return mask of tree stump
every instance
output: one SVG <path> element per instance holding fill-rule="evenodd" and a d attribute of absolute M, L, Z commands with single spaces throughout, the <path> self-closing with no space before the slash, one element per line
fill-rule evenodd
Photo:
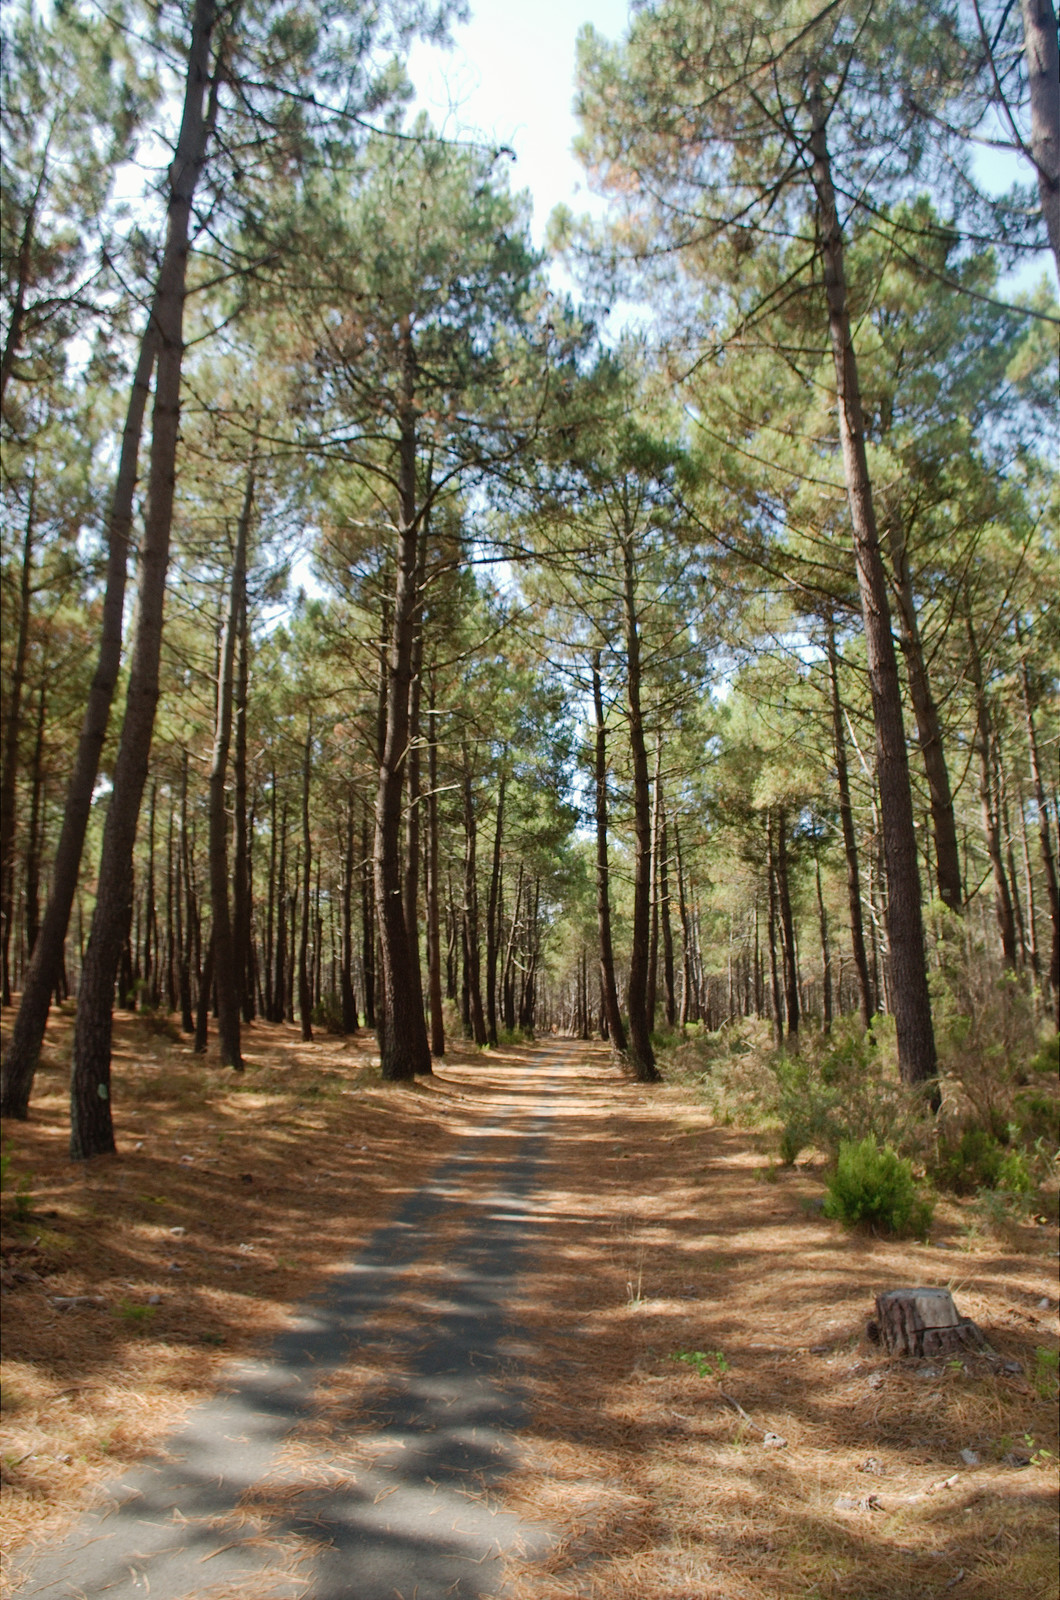
<path fill-rule="evenodd" d="M 876 1319 L 868 1324 L 867 1333 L 872 1342 L 881 1344 L 889 1355 L 921 1357 L 928 1356 L 946 1356 L 989 1349 L 986 1339 L 974 1321 L 959 1314 L 948 1289 L 918 1287 L 884 1292 L 876 1296 Z"/>

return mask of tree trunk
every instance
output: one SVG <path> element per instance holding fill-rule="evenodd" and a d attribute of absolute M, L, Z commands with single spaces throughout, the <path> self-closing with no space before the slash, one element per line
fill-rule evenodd
<path fill-rule="evenodd" d="M 638 1083 L 660 1082 L 651 1039 L 651 1029 L 647 1009 L 647 987 L 650 946 L 652 829 L 650 781 L 641 702 L 641 647 L 636 597 L 636 576 L 631 538 L 623 544 L 624 599 L 630 746 L 632 761 L 634 828 L 635 844 L 633 918 L 627 998 L 631 1063 Z"/>
<path fill-rule="evenodd" d="M 27 955 L 31 961 L 40 926 L 39 896 L 40 886 L 40 871 L 44 840 L 44 742 L 47 706 L 46 676 L 43 672 L 38 694 L 38 709 L 30 778 L 31 790 L 28 838 L 25 865 L 25 932 Z"/>
<path fill-rule="evenodd" d="M 362 968 L 365 1003 L 365 1026 L 371 1030 L 376 1029 L 375 982 L 375 952 L 376 948 L 373 869 L 369 848 L 369 827 L 367 805 L 362 818 L 361 841 L 362 870 L 361 875 L 362 927 Z"/>
<path fill-rule="evenodd" d="M 358 1028 L 358 1018 L 353 980 L 353 859 L 355 835 L 354 826 L 354 793 L 351 785 L 348 792 L 343 861 L 342 932 L 341 943 L 341 997 L 344 1034 L 355 1035 Z"/>
<path fill-rule="evenodd" d="M 1000 818 L 994 781 L 994 755 L 992 722 L 983 680 L 980 654 L 970 614 L 965 616 L 969 648 L 969 670 L 975 695 L 976 713 L 976 744 L 980 776 L 979 790 L 984 832 L 995 887 L 995 912 L 1005 965 L 1014 970 L 1017 964 L 1016 931 L 1011 894 L 1003 858 L 1000 827 Z"/>
<path fill-rule="evenodd" d="M 487 915 L 486 1004 L 486 1020 L 487 1042 L 492 1046 L 497 1046 L 497 972 L 499 936 L 499 905 L 506 775 L 502 765 L 499 780 Z M 502 755 L 502 763 L 506 756 L 506 750 Z"/>
<path fill-rule="evenodd" d="M 214 944 L 211 930 L 201 971 L 197 1000 L 193 1052 L 197 1054 L 205 1054 L 207 1050 L 210 1007 L 214 988 Z"/>
<path fill-rule="evenodd" d="M 421 764 L 420 717 L 422 697 L 423 631 L 423 593 L 426 567 L 427 529 L 424 524 L 418 536 L 415 590 L 414 632 L 409 690 L 409 724 L 406 766 L 407 806 L 406 817 L 406 862 L 404 886 L 404 912 L 409 954 L 409 976 L 412 992 L 411 999 L 423 1016 L 424 1004 L 420 955 L 420 923 L 419 908 L 421 833 Z M 417 1074 L 432 1073 L 430 1051 L 420 1058 Z"/>
<path fill-rule="evenodd" d="M 1041 206 L 1057 270 L 1060 277 L 1060 52 L 1058 48 L 1057 17 L 1051 0 L 1021 0 L 1026 68 L 1030 92 L 1031 120 L 1031 152 L 1036 168 Z"/>
<path fill-rule="evenodd" d="M 473 795 L 471 770 L 467 745 L 462 745 L 463 789 L 463 815 L 465 834 L 465 864 L 463 917 L 466 941 L 469 1009 L 472 1037 L 477 1047 L 485 1046 L 487 1039 L 481 992 L 479 906 L 477 872 L 477 820 Z"/>
<path fill-rule="evenodd" d="M 125 420 L 115 487 L 107 524 L 108 553 L 97 666 L 89 691 L 52 868 L 51 885 L 42 925 L 24 981 L 20 1007 L 3 1062 L 2 1114 L 25 1119 L 53 992 L 62 966 L 66 933 L 77 887 L 85 835 L 121 657 L 122 624 L 129 538 L 132 522 L 140 440 L 157 345 L 157 330 L 153 313 L 142 341 Z"/>
<path fill-rule="evenodd" d="M 23 541 L 15 654 L 10 675 L 7 712 L 4 722 L 2 774 L 0 781 L 0 1002 L 5 1008 L 11 1005 L 10 948 L 14 902 L 14 879 L 16 824 L 16 799 L 22 695 L 29 636 L 34 518 L 36 480 L 35 473 L 29 479 L 28 504 Z"/>
<path fill-rule="evenodd" d="M 822 958 L 822 1023 L 824 1032 L 830 1032 L 833 1015 L 833 991 L 827 915 L 823 898 L 819 853 L 815 844 L 815 866 L 816 890 L 819 918 L 819 928 Z"/>
<path fill-rule="evenodd" d="M 959 916 L 963 912 L 964 896 L 952 793 L 937 708 L 932 692 L 919 629 L 908 558 L 907 541 L 903 531 L 892 524 L 888 531 L 888 540 L 893 566 L 901 643 L 930 797 L 937 888 L 942 901 Z"/>
<path fill-rule="evenodd" d="M 442 1058 L 445 1053 L 444 1017 L 442 998 L 442 970 L 440 902 L 438 785 L 434 682 L 431 676 L 428 715 L 428 837 L 426 898 L 427 920 L 428 982 L 430 1022 L 430 1045 L 432 1056 Z"/>
<path fill-rule="evenodd" d="M 907 1084 L 934 1079 L 937 1068 L 923 933 L 918 860 L 899 677 L 891 629 L 886 579 L 879 545 L 866 452 L 857 367 L 848 314 L 842 238 L 832 180 L 823 101 L 816 85 L 811 94 L 813 178 L 817 197 L 820 244 L 836 380 L 838 417 L 865 634 L 876 738 L 877 773 L 880 788 L 887 881 L 891 985 L 900 1072 Z"/>
<path fill-rule="evenodd" d="M 1025 656 L 1021 663 L 1021 674 L 1024 710 L 1035 798 L 1038 812 L 1040 847 L 1045 878 L 1052 930 L 1049 978 L 1054 1003 L 1057 1026 L 1060 1027 L 1060 885 L 1058 881 L 1057 863 L 1053 851 L 1049 809 L 1047 804 L 1033 712 L 1034 708 L 1027 665 Z"/>
<path fill-rule="evenodd" d="M 184 306 L 192 197 L 205 157 L 216 98 L 217 82 L 210 83 L 210 42 L 216 19 L 215 0 L 195 0 L 183 116 L 170 178 L 167 235 L 154 306 L 159 339 L 147 505 L 141 561 L 138 613 L 124 719 L 104 833 L 95 912 L 82 974 L 73 1052 L 71 1099 L 71 1155 L 77 1160 L 113 1151 L 114 1139 L 110 1100 L 110 1058 L 114 983 L 127 916 L 136 828 L 147 769 L 158 694 L 158 675 L 178 444 Z"/>
<path fill-rule="evenodd" d="M 788 865 L 786 811 L 781 807 L 777 810 L 776 871 L 784 957 L 784 984 L 787 1008 L 787 1037 L 797 1050 L 800 1003 L 794 926 L 791 902 Z"/>
<path fill-rule="evenodd" d="M 609 1036 L 613 1052 L 624 1056 L 626 1049 L 625 1030 L 619 1006 L 614 966 L 609 893 L 606 731 L 604 719 L 600 670 L 600 653 L 598 649 L 592 656 L 592 682 L 596 724 L 595 731 L 595 780 L 597 915 L 600 949 L 601 986 Z"/>
<path fill-rule="evenodd" d="M 680 1015 L 680 1024 L 682 1031 L 693 1018 L 695 996 L 693 937 L 686 895 L 686 884 L 681 853 L 679 828 L 675 817 L 674 824 L 675 856 L 678 884 L 678 905 L 682 934 L 682 991 Z"/>
<path fill-rule="evenodd" d="M 244 852 L 236 851 L 236 896 L 237 922 L 234 928 L 229 903 L 228 827 L 226 805 L 227 770 L 233 720 L 233 694 L 236 647 L 241 606 L 245 603 L 246 577 L 246 555 L 255 484 L 255 470 L 252 462 L 247 473 L 241 512 L 238 520 L 229 595 L 219 654 L 214 747 L 209 782 L 209 851 L 214 970 L 219 1014 L 219 1033 L 222 1064 L 242 1072 L 240 1025 L 240 953 L 236 940 L 240 905 L 239 874 L 245 871 L 245 774 L 244 770 L 243 827 Z M 240 824 L 237 807 L 237 839 Z"/>
<path fill-rule="evenodd" d="M 646 990 L 646 1010 L 650 1029 L 654 1031 L 656 1018 L 659 933 L 659 872 L 660 838 L 662 819 L 661 754 L 661 733 L 657 731 L 653 781 L 651 834 L 652 838 L 650 902 L 651 908 L 651 920 L 649 938 L 649 957 Z"/>
<path fill-rule="evenodd" d="M 281 809 L 279 865 L 277 884 L 277 918 L 272 1021 L 279 1023 L 284 1022 L 286 1010 L 288 955 L 287 834 L 287 803 L 285 799 Z"/>
<path fill-rule="evenodd" d="M 194 890 L 191 878 L 190 848 L 188 832 L 187 801 L 188 755 L 186 748 L 182 754 L 180 809 L 180 828 L 177 856 L 176 919 L 175 935 L 177 948 L 179 1005 L 182 1033 L 194 1033 L 191 993 L 191 963 L 193 928 L 195 915 Z"/>
<path fill-rule="evenodd" d="M 382 1016 L 379 1034 L 381 1073 L 385 1081 L 407 1081 L 430 1070 L 430 1055 L 421 999 L 414 987 L 411 952 L 404 915 L 400 847 L 401 808 L 409 730 L 409 701 L 417 594 L 418 526 L 416 503 L 416 452 L 415 361 L 408 321 L 402 329 L 403 362 L 402 429 L 399 450 L 400 508 L 393 616 L 387 662 L 386 728 L 377 790 L 374 858 L 376 903 L 382 964 Z"/>
<path fill-rule="evenodd" d="M 827 642 L 833 724 L 833 744 L 836 764 L 837 784 L 846 869 L 853 959 L 858 983 L 860 1010 L 863 1026 L 868 1029 L 875 1011 L 875 1004 L 865 944 L 858 856 L 853 816 L 843 721 L 843 710 L 838 681 L 838 659 L 833 620 L 828 618 Z"/>
<path fill-rule="evenodd" d="M 302 787 L 302 895 L 298 966 L 298 999 L 302 1041 L 307 1042 L 313 1039 L 311 1015 L 312 1007 L 312 994 L 309 980 L 308 957 L 311 917 L 312 877 L 312 857 L 310 823 L 310 789 L 312 746 L 312 715 L 308 718 L 303 758 Z"/>
<path fill-rule="evenodd" d="M 780 971 L 777 960 L 776 943 L 777 915 L 776 858 L 774 840 L 773 815 L 771 809 L 766 816 L 768 893 L 768 941 L 770 964 L 771 992 L 774 1041 L 777 1048 L 781 1048 L 783 1041 L 784 1013 Z"/>
<path fill-rule="evenodd" d="M 980 1352 L 989 1348 L 981 1331 L 971 1319 L 960 1316 L 955 1307 L 950 1290 L 933 1288 L 893 1289 L 876 1296 L 876 1319 L 868 1323 L 867 1334 L 871 1342 L 880 1343 L 889 1356 L 932 1357 L 958 1356 L 968 1352 Z"/>
<path fill-rule="evenodd" d="M 669 882 L 668 831 L 665 809 L 662 809 L 660 843 L 660 920 L 663 948 L 664 1013 L 668 1027 L 673 1028 L 676 1021 L 676 1003 L 674 953 Z"/>
<path fill-rule="evenodd" d="M 249 525 L 243 537 L 243 566 L 236 617 L 236 657 L 233 706 L 234 724 L 233 776 L 234 780 L 233 855 L 233 950 L 235 974 L 243 1022 L 250 1025 L 255 1015 L 254 972 L 251 944 L 251 905 L 248 820 L 247 715 L 249 672 L 249 623 L 246 572 Z"/>

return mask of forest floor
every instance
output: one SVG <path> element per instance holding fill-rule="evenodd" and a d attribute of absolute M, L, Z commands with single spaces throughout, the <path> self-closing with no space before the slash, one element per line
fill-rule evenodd
<path fill-rule="evenodd" d="M 331 1503 L 355 1493 L 368 1508 L 401 1503 L 393 1461 L 418 1421 L 400 1397 L 439 1392 L 438 1351 L 471 1362 L 465 1378 L 491 1396 L 494 1467 L 472 1472 L 450 1454 L 447 1471 L 471 1473 L 469 1538 L 497 1536 L 471 1579 L 440 1562 L 437 1593 L 543 1600 L 783 1600 L 790 1596 L 1047 1600 L 1056 1595 L 1056 1432 L 1057 1238 L 1051 1226 L 1012 1224 L 1001 1239 L 977 1227 L 968 1202 L 941 1202 L 928 1244 L 849 1233 L 821 1216 L 822 1163 L 779 1168 L 764 1134 L 716 1124 L 685 1086 L 644 1090 L 613 1071 L 604 1047 L 566 1042 L 459 1055 L 411 1089 L 381 1084 L 372 1041 L 322 1038 L 304 1046 L 291 1028 L 254 1025 L 247 1038 L 247 1071 L 237 1078 L 138 1016 L 117 1022 L 114 1100 L 120 1155 L 76 1166 L 65 1158 L 69 1018 L 52 1021 L 30 1122 L 4 1126 L 2 1541 L 6 1592 L 37 1593 L 35 1572 L 116 1479 L 152 1469 L 151 1457 L 186 1417 L 202 1419 L 270 1355 L 301 1339 L 311 1363 L 312 1308 L 348 1301 L 353 1341 L 302 1394 L 270 1498 L 248 1488 L 215 1527 L 230 1538 L 207 1551 L 181 1595 L 355 1597 L 377 1588 L 320 1575 L 320 1546 L 289 1512 L 326 1456 Z M 948 1285 L 997 1355 L 944 1362 L 888 1360 L 863 1337 L 877 1291 L 918 1283 Z M 224 1580 L 222 1553 L 256 1546 L 255 1578 Z M 475 1374 L 477 1316 L 494 1366 Z M 389 1593 L 414 1597 L 396 1558 Z"/>

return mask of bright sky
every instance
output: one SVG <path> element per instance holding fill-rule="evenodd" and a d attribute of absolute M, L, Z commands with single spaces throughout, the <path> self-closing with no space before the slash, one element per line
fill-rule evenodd
<path fill-rule="evenodd" d="M 530 189 L 534 204 L 533 235 L 540 245 L 551 209 L 562 201 L 581 211 L 592 203 L 581 187 L 583 174 L 570 149 L 577 130 L 572 110 L 576 36 L 586 22 L 611 39 L 625 34 L 629 0 L 472 0 L 471 22 L 454 30 L 454 49 L 445 51 L 418 44 L 411 51 L 408 73 L 419 92 L 419 104 L 447 134 L 476 133 L 510 146 L 517 154 L 509 176 L 513 190 Z"/>

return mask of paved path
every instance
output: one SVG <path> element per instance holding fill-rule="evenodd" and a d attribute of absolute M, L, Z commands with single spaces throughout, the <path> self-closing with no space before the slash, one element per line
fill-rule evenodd
<path fill-rule="evenodd" d="M 33 1561 L 19 1597 L 196 1600 L 482 1600 L 499 1593 L 504 1551 L 545 1552 L 550 1534 L 491 1507 L 487 1490 L 519 1459 L 514 1435 L 525 1415 L 512 1365 L 519 1338 L 505 1311 L 524 1259 L 546 1226 L 531 1206 L 536 1173 L 548 1154 L 550 1107 L 577 1073 L 569 1050 L 547 1046 L 464 1136 L 454 1152 L 299 1316 L 262 1361 L 239 1363 L 219 1397 L 197 1407 L 161 1457 L 115 1484 L 108 1505 L 84 1518 L 67 1541 Z M 397 1378 L 353 1424 L 320 1428 L 320 1402 L 349 1361 L 388 1353 Z M 411 1268 L 434 1267 L 427 1291 L 402 1281 Z"/>

